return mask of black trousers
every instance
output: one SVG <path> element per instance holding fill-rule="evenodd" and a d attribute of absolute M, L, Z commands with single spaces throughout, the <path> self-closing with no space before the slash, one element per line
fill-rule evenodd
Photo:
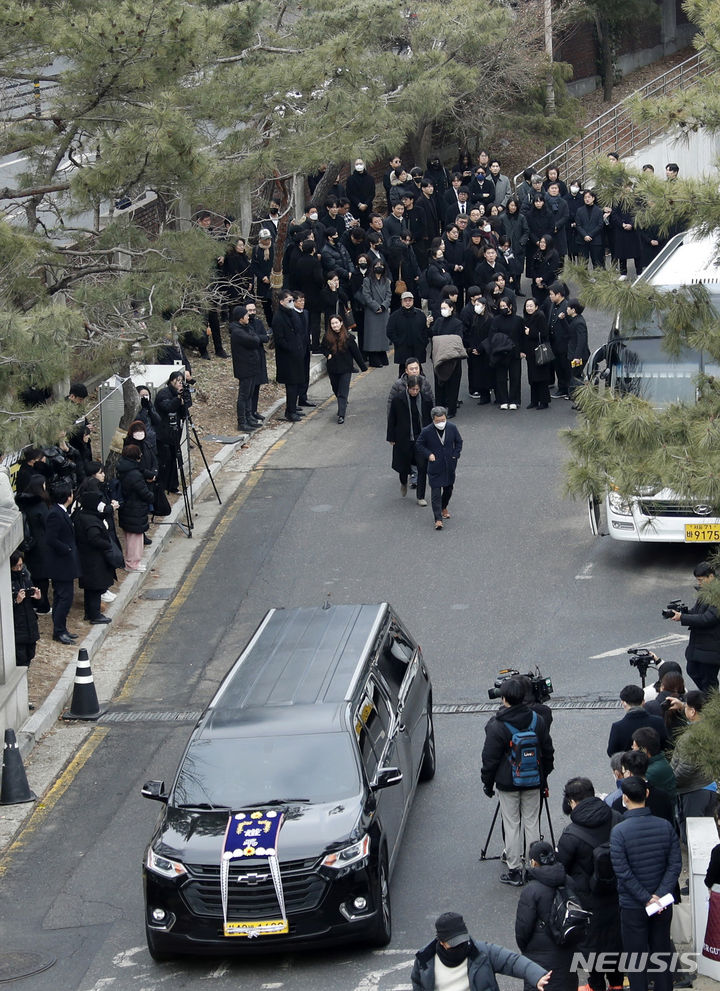
<path fill-rule="evenodd" d="M 530 383 L 530 400 L 532 405 L 536 406 L 540 404 L 550 404 L 550 395 L 549 384 L 542 382 L 544 383 Z"/>
<path fill-rule="evenodd" d="M 309 310 L 309 326 L 311 337 L 311 346 L 313 351 L 316 352 L 319 350 L 321 329 L 321 311 L 317 311 Z"/>
<path fill-rule="evenodd" d="M 307 401 L 307 392 L 309 387 L 310 377 L 310 350 L 309 346 L 304 359 L 305 376 L 305 380 L 299 387 L 298 402 L 302 403 Z"/>
<path fill-rule="evenodd" d="M 498 364 L 495 368 L 495 396 L 498 404 L 503 405 L 510 403 L 520 406 L 521 400 L 521 381 L 522 363 L 520 357 L 512 357 L 508 363 Z"/>
<path fill-rule="evenodd" d="M 338 416 L 345 417 L 352 374 L 351 372 L 336 374 L 329 372 L 328 375 L 333 392 L 337 398 L 337 408 Z"/>
<path fill-rule="evenodd" d="M 210 329 L 214 347 L 216 354 L 220 353 L 224 350 L 221 332 L 220 317 L 219 313 L 217 309 L 211 309 L 207 315 L 208 325 Z"/>
<path fill-rule="evenodd" d="M 425 499 L 427 479 L 427 460 L 416 452 L 413 457 L 417 472 L 416 499 Z M 402 485 L 407 484 L 410 472 L 404 471 L 399 471 L 399 478 Z"/>
<path fill-rule="evenodd" d="M 253 413 L 257 413 L 258 407 L 260 388 L 261 388 L 260 384 L 255 384 L 253 387 L 251 401 L 251 409 Z"/>
<path fill-rule="evenodd" d="M 471 395 L 479 394 L 480 398 L 489 400 L 491 391 L 494 385 L 494 377 L 490 368 L 488 358 L 486 354 L 468 354 L 468 389 Z"/>
<path fill-rule="evenodd" d="M 441 382 L 435 374 L 435 395 L 436 405 L 447 407 L 449 416 L 454 417 L 457 411 L 457 403 L 461 380 L 462 370 L 461 362 L 458 360 L 455 369 L 447 380 Z"/>
<path fill-rule="evenodd" d="M 671 907 L 653 916 L 648 916 L 643 908 L 631 909 L 621 907 L 620 912 L 621 929 L 623 949 L 626 953 L 640 954 L 644 953 L 667 954 L 668 968 L 664 973 L 653 972 L 655 991 L 671 991 L 673 982 L 671 970 L 669 964 L 673 948 L 670 932 L 672 913 Z M 648 974 L 646 968 L 641 968 L 641 972 L 627 973 L 631 991 L 648 991 Z"/>
<path fill-rule="evenodd" d="M 555 373 L 557 380 L 557 391 L 564 395 L 569 394 L 571 375 L 571 367 L 566 353 L 559 353 L 555 352 L 554 367 Z"/>
<path fill-rule="evenodd" d="M 719 686 L 718 679 L 720 668 L 717 666 L 701 663 L 691 660 L 687 660 L 687 674 L 696 685 L 698 689 L 707 695 L 713 689 L 717 690 Z"/>
<path fill-rule="evenodd" d="M 252 412 L 252 396 L 254 384 L 254 379 L 251 377 L 238 380 L 238 391 L 236 407 L 237 413 L 237 424 L 240 426 L 248 423 L 250 413 Z"/>
<path fill-rule="evenodd" d="M 178 475 L 176 454 L 177 450 L 175 446 L 158 440 L 157 446 L 158 460 L 158 480 L 165 492 L 178 490 Z"/>
<path fill-rule="evenodd" d="M 431 487 L 431 504 L 433 511 L 435 521 L 442 521 L 442 510 L 446 509 L 452 496 L 454 485 L 442 487 Z"/>
<path fill-rule="evenodd" d="M 74 580 L 58 580 L 52 579 L 53 595 L 52 613 L 53 623 L 53 635 L 57 636 L 66 631 L 66 624 L 68 615 L 73 603 L 74 593 Z"/>
<path fill-rule="evenodd" d="M 85 617 L 90 620 L 98 618 L 101 614 L 101 596 L 102 592 L 99 590 L 86 588 L 84 590 L 84 609 Z"/>
<path fill-rule="evenodd" d="M 15 642 L 15 654 L 16 666 L 22 666 L 29 667 L 30 663 L 35 656 L 36 652 L 36 643 L 19 643 Z"/>
<path fill-rule="evenodd" d="M 296 412 L 298 404 L 298 397 L 301 386 L 297 384 L 285 384 L 286 394 L 286 406 L 285 415 L 287 417 Z"/>

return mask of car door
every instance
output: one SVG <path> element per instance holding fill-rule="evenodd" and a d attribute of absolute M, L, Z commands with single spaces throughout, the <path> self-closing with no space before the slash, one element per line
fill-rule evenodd
<path fill-rule="evenodd" d="M 397 620 L 393 619 L 378 659 L 378 670 L 394 704 L 399 724 L 399 736 L 398 747 L 403 756 L 404 763 L 406 800 L 411 800 L 423 756 L 423 750 L 427 734 L 428 720 L 427 713 L 429 690 L 427 674 L 419 647 Z"/>
<path fill-rule="evenodd" d="M 379 770 L 385 767 L 402 767 L 398 762 L 401 757 L 397 747 L 398 726 L 388 697 L 374 676 L 369 676 L 355 714 L 354 724 L 362 761 L 368 782 L 372 786 L 376 781 Z M 382 826 L 387 843 L 389 859 L 391 867 L 397 851 L 397 843 L 403 819 L 405 803 L 404 778 L 403 782 L 377 790 L 375 794 L 377 806 L 376 816 Z"/>

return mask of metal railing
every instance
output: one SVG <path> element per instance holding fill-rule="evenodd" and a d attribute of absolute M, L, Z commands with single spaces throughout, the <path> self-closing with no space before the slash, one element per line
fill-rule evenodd
<path fill-rule="evenodd" d="M 622 157 L 633 154 L 639 149 L 649 144 L 653 139 L 667 130 L 667 125 L 662 123 L 637 124 L 630 113 L 630 103 L 637 98 L 652 99 L 666 95 L 692 84 L 698 77 L 711 74 L 711 69 L 699 52 L 652 80 L 585 126 L 581 139 L 568 139 L 528 166 L 534 171 L 543 175 L 548 166 L 555 166 L 566 181 L 572 178 L 579 178 L 582 185 L 588 177 L 593 161 L 600 155 L 615 151 Z M 515 184 L 522 180 L 522 172 L 515 176 Z"/>

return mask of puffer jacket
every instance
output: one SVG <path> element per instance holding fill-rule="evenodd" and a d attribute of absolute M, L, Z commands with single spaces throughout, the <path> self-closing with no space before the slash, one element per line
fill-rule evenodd
<path fill-rule="evenodd" d="M 517 790 L 513 782 L 509 754 L 509 748 L 512 732 L 506 724 L 510 723 L 519 730 L 527 730 L 531 723 L 534 712 L 524 704 L 507 707 L 503 706 L 484 728 L 486 736 L 482 754 L 481 779 L 484 787 L 495 787 L 501 791 L 512 791 Z M 538 715 L 536 730 L 540 747 L 541 765 L 541 778 L 546 781 L 554 766 L 554 751 L 551 739 L 543 719 Z"/>
<path fill-rule="evenodd" d="M 472 940 L 467 964 L 469 984 L 471 991 L 500 991 L 495 977 L 496 973 L 523 979 L 535 986 L 546 971 L 528 958 L 495 944 Z M 416 954 L 411 976 L 413 991 L 435 991 L 435 952 L 436 942 L 434 939 Z"/>
<path fill-rule="evenodd" d="M 665 820 L 654 817 L 647 807 L 627 809 L 622 821 L 612 831 L 610 838 L 610 849 L 613 867 L 618 883 L 619 904 L 621 908 L 643 909 L 654 893 L 660 896 L 673 892 L 682 867 L 682 858 L 678 839 L 672 825 Z"/>
<path fill-rule="evenodd" d="M 149 507 L 153 500 L 153 494 L 146 482 L 138 462 L 122 456 L 117 462 L 116 473 L 121 485 L 123 500 L 118 512 L 118 521 L 123 530 L 130 533 L 145 533 L 149 527 L 148 515 Z"/>
<path fill-rule="evenodd" d="M 557 945 L 546 924 L 551 912 L 556 889 L 567 883 L 565 868 L 557 862 L 553 864 L 528 869 L 527 875 L 529 882 L 521 891 L 516 913 L 515 928 L 516 942 L 521 951 L 547 971 L 552 971 L 552 978 L 547 987 L 550 991 L 569 991 L 577 988 L 577 975 L 570 970 L 573 953 L 573 948 Z M 567 888 L 572 895 L 572 884 Z M 526 983 L 525 988 L 533 986 Z"/>

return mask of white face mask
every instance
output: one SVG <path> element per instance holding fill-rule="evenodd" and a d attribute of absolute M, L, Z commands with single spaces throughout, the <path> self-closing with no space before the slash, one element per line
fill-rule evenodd
<path fill-rule="evenodd" d="M 308 219 L 312 222 L 314 222 L 318 220 L 318 214 L 315 212 L 308 214 Z"/>
<path fill-rule="evenodd" d="M 360 162 L 355 163 L 355 170 L 358 172 L 364 172 L 365 167 L 364 163 Z"/>
<path fill-rule="evenodd" d="M 487 223 L 483 226 L 483 230 L 488 233 L 491 229 L 491 227 L 489 223 Z"/>
<path fill-rule="evenodd" d="M 133 439 L 140 441 L 144 440 L 145 438 L 145 434 L 143 433 L 137 433 L 133 434 Z"/>
<path fill-rule="evenodd" d="M 480 303 L 476 303 L 475 305 L 474 303 L 474 311 L 479 314 L 482 314 L 484 311 L 484 305 Z"/>
<path fill-rule="evenodd" d="M 573 184 L 570 188 L 571 194 L 576 195 L 579 191 L 579 187 Z"/>
<path fill-rule="evenodd" d="M 446 426 L 446 420 L 435 420 L 434 424 L 437 430 L 441 431 L 445 431 L 444 430 Z"/>
<path fill-rule="evenodd" d="M 104 513 L 106 506 L 105 502 L 100 501 L 97 506 L 97 510 L 100 514 Z"/>
<path fill-rule="evenodd" d="M 446 317 L 450 316 L 452 312 L 450 308 L 446 306 L 442 306 L 440 311 L 442 316 Z"/>

